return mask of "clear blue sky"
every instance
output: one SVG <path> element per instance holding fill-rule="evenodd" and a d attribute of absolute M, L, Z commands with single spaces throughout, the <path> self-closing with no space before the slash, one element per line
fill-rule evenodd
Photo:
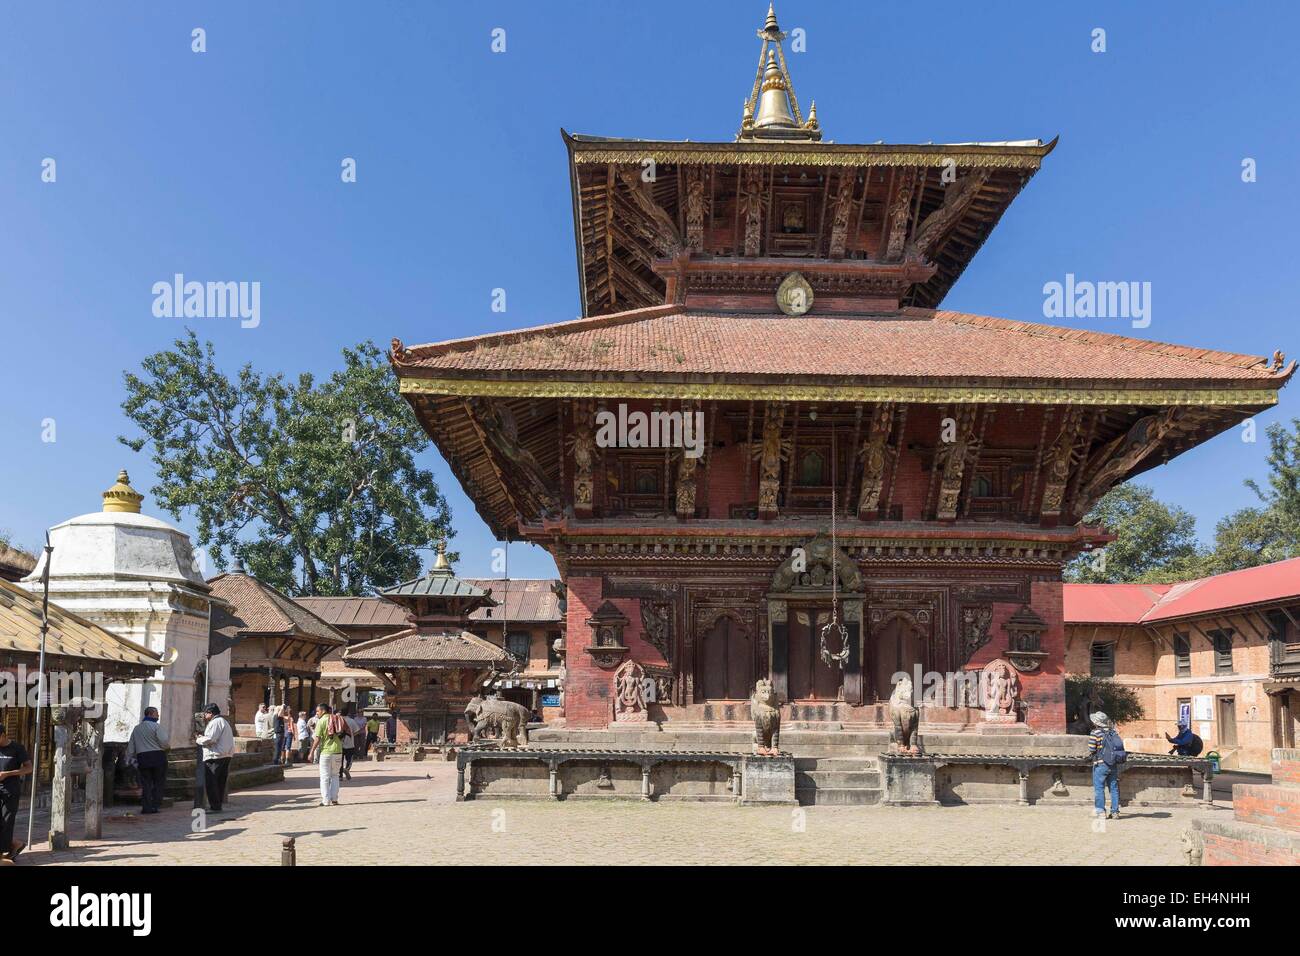
<path fill-rule="evenodd" d="M 92 509 L 123 465 L 143 492 L 154 479 L 148 458 L 120 446 L 122 373 L 181 333 L 184 321 L 153 317 L 151 285 L 181 271 L 191 278 L 261 282 L 261 326 L 246 330 L 230 319 L 189 320 L 231 370 L 248 360 L 265 370 L 328 372 L 342 346 L 366 338 L 421 342 L 573 318 L 579 311 L 568 184 L 559 127 L 591 134 L 730 141 L 750 87 L 766 3 L 417 3 L 68 3 L 46 0 L 0 7 L 0 314 L 5 382 L 0 428 L 0 526 L 33 547 L 47 526 Z M 1043 283 L 1065 277 L 1152 282 L 1153 324 L 1136 332 L 1117 319 L 1066 323 L 1223 350 L 1300 355 L 1293 234 L 1300 214 L 1296 3 L 785 3 L 777 6 L 783 29 L 804 28 L 808 50 L 789 59 L 801 104 L 815 98 L 826 136 L 840 142 L 1062 139 L 947 298 L 947 307 L 1042 321 Z M 1147 476 L 1161 496 L 1196 513 L 1204 537 L 1222 515 L 1252 500 L 1241 479 L 1262 474 L 1264 444 L 1244 445 L 1229 433 Z M 464 574 L 487 574 L 492 539 L 436 452 L 426 455 L 452 504 Z M 510 549 L 513 576 L 554 573 L 546 553 L 520 544 Z M 1260 423 L 1300 415 L 1300 383 Z M 342 158 L 357 159 L 358 183 L 340 182 Z M 1241 183 L 1242 158 L 1258 161 L 1258 183 Z M 491 289 L 506 288 L 508 312 L 490 311 Z M 1107 30 L 1107 53 L 1090 52 L 1092 28 Z M 207 53 L 191 52 L 192 28 L 206 28 Z M 57 183 L 41 183 L 43 158 L 57 160 Z M 506 30 L 506 53 L 491 53 L 491 30 Z M 55 419 L 57 442 L 41 442 L 45 418 Z"/>

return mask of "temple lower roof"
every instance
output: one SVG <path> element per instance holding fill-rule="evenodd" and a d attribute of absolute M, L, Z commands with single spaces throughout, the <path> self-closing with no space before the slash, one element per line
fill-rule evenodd
<path fill-rule="evenodd" d="M 936 393 L 938 386 L 1023 386 L 1050 389 L 1155 389 L 1166 393 L 1148 400 L 1184 404 L 1274 404 L 1277 389 L 1289 379 L 1295 363 L 1284 370 L 1262 357 L 1151 341 L 1119 335 L 942 310 L 904 308 L 893 312 L 834 316 L 724 313 L 669 305 L 515 331 L 409 347 L 395 343 L 392 361 L 406 391 L 435 393 L 647 397 L 701 397 L 681 388 L 685 382 L 836 385 L 832 399 L 853 400 L 842 386 L 856 385 L 869 389 L 860 400 L 953 401 L 964 396 Z M 1041 402 L 1082 401 L 1083 397 L 1044 392 Z M 761 390 L 718 397 L 765 397 Z M 1007 400 L 1035 402 L 1030 393 L 1009 396 Z M 1202 390 L 1178 397 L 1169 388 Z M 510 388 L 492 387 L 493 382 L 510 381 Z M 657 381 L 671 386 L 667 391 L 653 389 Z M 998 400 L 973 394 L 965 400 Z M 477 379 L 477 388 L 458 384 Z M 572 381 L 570 392 L 558 384 Z"/>

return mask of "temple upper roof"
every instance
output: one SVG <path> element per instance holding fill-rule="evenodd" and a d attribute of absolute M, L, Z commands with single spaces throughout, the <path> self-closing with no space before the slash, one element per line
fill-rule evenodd
<path fill-rule="evenodd" d="M 569 157 L 583 315 L 612 313 L 667 302 L 682 288 L 665 274 L 665 262 L 720 263 L 775 258 L 798 261 L 801 268 L 825 270 L 828 264 L 847 264 L 863 275 L 907 265 L 906 275 L 895 275 L 889 293 L 895 305 L 936 308 L 1014 199 L 1056 144 L 1034 138 L 980 142 L 901 144 L 824 142 L 815 102 L 804 116 L 782 46 L 786 37 L 770 7 L 759 36 L 759 58 L 750 93 L 743 103 L 741 128 L 731 142 L 664 141 L 563 134 Z"/>

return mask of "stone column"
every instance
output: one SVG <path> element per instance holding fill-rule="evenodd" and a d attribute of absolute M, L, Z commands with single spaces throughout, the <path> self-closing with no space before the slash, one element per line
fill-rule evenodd
<path fill-rule="evenodd" d="M 85 756 L 87 762 L 85 804 L 85 837 L 89 840 L 99 840 L 102 835 L 103 804 L 104 798 L 103 745 L 103 720 L 89 721 L 89 731 Z"/>
<path fill-rule="evenodd" d="M 54 752 L 51 782 L 49 849 L 53 851 L 67 850 L 69 846 L 68 827 L 71 804 L 71 779 L 72 737 L 68 713 L 65 708 L 57 708 L 51 713 L 54 744 Z"/>

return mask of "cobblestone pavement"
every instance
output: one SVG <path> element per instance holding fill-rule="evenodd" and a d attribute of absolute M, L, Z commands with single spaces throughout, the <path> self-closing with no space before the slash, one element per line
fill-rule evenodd
<path fill-rule="evenodd" d="M 298 864 L 524 864 L 528 863 L 621 864 L 969 864 L 1182 865 L 1178 833 L 1197 815 L 1228 815 L 1230 809 L 1138 808 L 1096 833 L 1087 809 L 999 806 L 920 808 L 848 807 L 758 808 L 719 804 L 616 802 L 454 802 L 454 763 L 389 761 L 358 763 L 337 807 L 321 808 L 315 767 L 292 767 L 283 783 L 232 794 L 225 814 L 212 818 L 205 832 L 192 833 L 190 809 L 178 806 L 148 817 L 114 811 L 105 822 L 105 840 L 89 843 L 78 840 L 69 852 L 28 851 L 21 864 L 279 865 L 282 837 L 297 836 Z"/>

